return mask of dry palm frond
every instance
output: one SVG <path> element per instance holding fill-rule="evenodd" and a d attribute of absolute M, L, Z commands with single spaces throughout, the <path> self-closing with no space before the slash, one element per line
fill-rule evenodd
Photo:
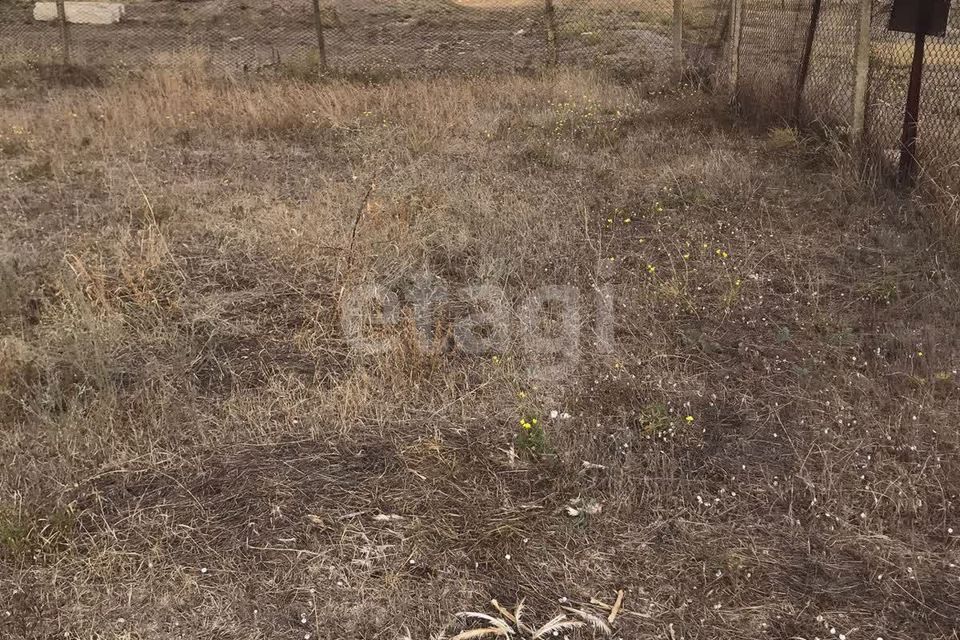
<path fill-rule="evenodd" d="M 609 636 L 612 632 L 610 627 L 606 620 L 595 615 L 582 610 L 570 607 L 562 607 L 599 631 Z"/>
<path fill-rule="evenodd" d="M 536 640 L 550 633 L 557 632 L 564 629 L 578 628 L 584 626 L 584 622 L 577 620 L 569 620 L 566 615 L 560 614 L 548 622 L 532 634 L 531 640 Z"/>
<path fill-rule="evenodd" d="M 487 636 L 501 636 L 506 634 L 500 627 L 492 626 L 464 631 L 451 638 L 450 640 L 470 640 Z"/>

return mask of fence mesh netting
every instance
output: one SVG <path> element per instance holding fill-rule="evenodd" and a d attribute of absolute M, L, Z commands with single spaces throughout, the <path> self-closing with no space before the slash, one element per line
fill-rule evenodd
<path fill-rule="evenodd" d="M 349 73 L 524 71 L 554 64 L 599 67 L 636 80 L 677 77 L 675 63 L 682 55 L 688 78 L 707 79 L 718 92 L 731 91 L 744 107 L 792 122 L 814 121 L 842 132 L 850 126 L 854 113 L 858 36 L 864 23 L 860 0 L 318 0 L 148 0 L 125 3 L 123 17 L 116 25 L 68 24 L 70 64 L 120 70 L 195 60 L 225 75 L 276 71 L 313 78 L 325 57 L 329 69 Z M 928 38 L 918 154 L 927 175 L 951 187 L 960 181 L 960 11 L 953 11 L 945 37 Z M 914 46 L 912 35 L 887 30 L 892 0 L 873 0 L 869 5 L 869 72 L 866 88 L 864 139 L 890 164 L 896 163 Z M 9 0 L 0 3 L 0 66 L 57 64 L 63 61 L 62 31 L 57 20 L 38 20 L 33 2 Z M 76 3 L 66 1 L 68 16 Z"/>
<path fill-rule="evenodd" d="M 850 126 L 853 118 L 857 44 L 860 15 L 859 2 L 848 0 L 822 0 L 811 43 L 807 78 L 800 94 L 803 58 L 814 18 L 814 0 L 745 0 L 739 60 L 738 98 L 742 104 L 764 114 L 816 122 L 842 130 Z M 946 38 L 929 37 L 926 46 L 921 113 L 919 158 L 928 175 L 954 191 L 960 177 L 960 12 L 954 12 L 949 21 Z M 888 30 L 892 2 L 874 0 L 870 13 L 869 68 L 866 97 L 864 138 L 889 165 L 897 164 L 911 67 L 914 51 L 914 35 Z"/>
<path fill-rule="evenodd" d="M 670 59 L 674 0 L 554 0 L 552 26 L 548 20 L 544 0 L 321 0 L 319 13 L 327 60 L 335 68 L 348 71 L 387 70 L 512 70 L 538 67 L 552 61 L 552 49 L 546 38 L 552 27 L 561 63 L 594 64 L 620 69 L 655 70 Z M 314 6 L 311 0 L 203 0 L 188 2 L 164 0 L 127 3 L 122 21 L 111 25 L 70 24 L 69 31 L 72 63 L 122 66 L 161 64 L 172 57 L 196 53 L 223 71 L 252 71 L 279 65 L 309 69 L 318 62 L 319 50 Z M 52 63 L 60 59 L 60 31 L 55 21 L 35 21 L 33 3 L 16 1 L 0 8 L 0 56 Z M 687 3 L 688 36 L 715 25 L 714 0 Z"/>

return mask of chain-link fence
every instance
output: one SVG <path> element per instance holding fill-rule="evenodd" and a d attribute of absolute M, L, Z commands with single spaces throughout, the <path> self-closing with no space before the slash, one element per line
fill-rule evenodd
<path fill-rule="evenodd" d="M 918 160 L 930 177 L 941 181 L 944 187 L 953 188 L 960 184 L 960 9 L 950 16 L 946 37 L 928 37 L 924 58 L 919 137 Z M 892 32 L 887 29 L 890 7 L 888 1 L 878 6 L 873 17 L 870 60 L 871 70 L 868 107 L 867 136 L 889 159 L 898 154 L 914 48 L 914 37 L 908 34 Z"/>
<path fill-rule="evenodd" d="M 749 110 L 807 123 L 815 122 L 863 140 L 890 167 L 896 166 L 900 160 L 907 96 L 915 49 L 914 35 L 889 30 L 892 0 L 730 0 L 742 8 L 736 91 L 740 103 Z M 949 19 L 945 37 L 928 37 L 924 58 L 921 108 L 918 124 L 918 144 L 915 156 L 926 175 L 950 189 L 960 181 L 960 16 L 956 11 Z M 915 0 L 911 6 L 923 6 L 922 0 Z"/>
<path fill-rule="evenodd" d="M 538 68 L 552 63 L 600 65 L 627 72 L 650 73 L 672 65 L 676 41 L 674 12 L 683 5 L 689 44 L 706 44 L 705 32 L 717 26 L 715 0 L 586 0 L 262 0 L 139 1 L 125 4 L 122 19 L 110 25 L 76 24 L 79 2 L 66 1 L 70 63 L 125 68 L 160 63 L 192 54 L 225 72 L 249 72 L 280 67 L 287 71 L 313 72 L 323 64 L 342 72 L 515 70 Z M 41 21 L 35 18 L 35 3 L 15 0 L 10 4 L 0 4 L 0 55 L 3 59 L 55 64 L 63 59 L 63 39 L 57 20 Z M 697 46 L 694 58 L 709 59 L 708 47 Z"/>
<path fill-rule="evenodd" d="M 898 162 L 914 49 L 914 36 L 887 30 L 893 0 L 159 0 L 126 3 L 121 20 L 113 24 L 82 24 L 81 2 L 63 2 L 65 21 L 57 19 L 56 3 L 45 3 L 45 10 L 26 0 L 0 0 L 0 64 L 58 64 L 69 52 L 69 63 L 107 69 L 136 69 L 188 59 L 226 74 L 280 72 L 307 77 L 324 70 L 351 73 L 519 71 L 543 68 L 554 64 L 602 67 L 629 78 L 680 78 L 710 79 L 721 90 L 731 90 L 744 108 L 791 122 L 816 122 L 864 141 L 892 166 Z M 945 36 L 928 38 L 917 156 L 928 176 L 950 185 L 960 184 L 960 12 L 953 12 Z"/>

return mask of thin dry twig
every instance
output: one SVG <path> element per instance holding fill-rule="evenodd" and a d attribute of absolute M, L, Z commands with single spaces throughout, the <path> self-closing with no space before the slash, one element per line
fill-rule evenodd
<path fill-rule="evenodd" d="M 617 617 L 621 609 L 623 603 L 624 595 L 624 590 L 618 590 L 616 600 L 609 614 L 607 619 L 608 623 L 613 624 Z"/>
<path fill-rule="evenodd" d="M 354 249 L 358 232 L 358 228 L 370 197 L 375 187 L 375 181 L 371 181 L 366 190 L 362 198 L 356 213 L 352 227 L 349 245 L 347 251 L 347 263 L 345 271 L 349 273 L 352 266 Z"/>

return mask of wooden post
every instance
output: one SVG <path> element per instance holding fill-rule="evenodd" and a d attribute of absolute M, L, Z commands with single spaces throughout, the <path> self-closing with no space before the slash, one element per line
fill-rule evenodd
<path fill-rule="evenodd" d="M 855 53 L 855 82 L 853 94 L 853 110 L 850 135 L 853 142 L 859 142 L 864 135 L 866 119 L 866 107 L 869 83 L 869 71 L 871 51 L 871 24 L 873 0 L 860 0 L 859 25 L 857 43 Z"/>
<path fill-rule="evenodd" d="M 313 0 L 314 20 L 318 46 L 319 62 L 319 66 L 321 73 L 327 69 L 327 60 L 325 46 L 325 38 L 321 10 L 319 0 Z"/>
<path fill-rule="evenodd" d="M 925 50 L 925 38 L 930 25 L 930 15 L 932 11 L 932 0 L 921 0 L 917 5 L 918 14 L 916 22 L 917 30 L 914 41 L 914 51 L 910 76 L 901 142 L 901 150 L 898 177 L 901 184 L 909 186 L 913 184 L 919 167 L 917 156 L 917 148 L 918 126 L 920 115 L 920 102 Z"/>
<path fill-rule="evenodd" d="M 802 107 L 802 99 L 809 72 L 810 59 L 819 23 L 822 5 L 822 0 L 814 0 L 812 7 L 811 17 L 806 38 L 799 71 L 796 92 L 794 110 L 794 117 L 799 120 Z"/>
<path fill-rule="evenodd" d="M 742 28 L 743 10 L 743 0 L 731 0 L 731 9 L 730 20 L 731 26 L 730 37 L 730 67 L 729 86 L 731 99 L 731 103 L 736 102 L 738 91 L 740 68 L 740 55 Z"/>
<path fill-rule="evenodd" d="M 70 49 L 70 42 L 68 22 L 67 21 L 64 0 L 56 0 L 56 6 L 61 35 L 62 53 L 62 64 L 69 65 L 71 60 Z"/>
<path fill-rule="evenodd" d="M 682 82 L 684 66 L 683 37 L 683 0 L 673 0 L 672 38 L 673 58 L 673 69 L 677 82 Z"/>
<path fill-rule="evenodd" d="M 555 66 L 559 63 L 559 58 L 556 23 L 556 17 L 555 8 L 553 0 L 545 0 L 545 10 L 546 32 L 549 60 L 550 65 Z"/>

